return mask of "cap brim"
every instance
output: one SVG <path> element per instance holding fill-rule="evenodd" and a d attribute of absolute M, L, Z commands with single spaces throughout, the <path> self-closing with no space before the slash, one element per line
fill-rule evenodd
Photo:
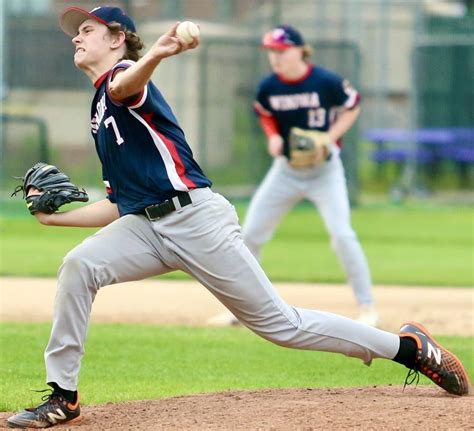
<path fill-rule="evenodd" d="M 264 43 L 263 42 L 262 47 L 266 49 L 285 50 L 289 48 L 296 46 L 294 45 L 289 45 L 276 42 L 271 42 L 269 43 Z"/>
<path fill-rule="evenodd" d="M 77 7 L 71 6 L 66 9 L 60 18 L 60 26 L 64 33 L 72 37 L 74 37 L 78 34 L 78 30 L 81 24 L 88 19 L 92 19 L 96 21 L 101 22 L 99 18 L 91 14 L 87 11 L 83 9 Z"/>

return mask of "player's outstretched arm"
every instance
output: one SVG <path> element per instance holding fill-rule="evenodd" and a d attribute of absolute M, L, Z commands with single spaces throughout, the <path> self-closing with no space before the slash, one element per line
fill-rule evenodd
<path fill-rule="evenodd" d="M 103 200 L 95 202 L 67 212 L 60 212 L 49 214 L 39 212 L 35 214 L 35 216 L 41 224 L 53 226 L 84 227 L 104 227 L 120 217 L 120 215 L 116 204 L 112 203 L 107 199 L 103 199 Z"/>
<path fill-rule="evenodd" d="M 112 98 L 116 100 L 122 100 L 137 94 L 141 92 L 144 87 L 149 81 L 154 70 L 163 59 L 178 54 L 187 50 L 196 48 L 199 44 L 199 37 L 194 37 L 191 43 L 187 43 L 184 39 L 178 36 L 175 32 L 180 22 L 177 22 L 165 33 L 156 41 L 146 54 L 133 65 L 125 70 L 118 73 L 109 85 L 109 93 Z"/>
<path fill-rule="evenodd" d="M 360 113 L 360 106 L 355 107 L 355 108 L 343 111 L 338 117 L 337 120 L 333 123 L 328 131 L 328 133 L 332 141 L 335 142 L 341 138 L 352 126 L 354 124 Z"/>

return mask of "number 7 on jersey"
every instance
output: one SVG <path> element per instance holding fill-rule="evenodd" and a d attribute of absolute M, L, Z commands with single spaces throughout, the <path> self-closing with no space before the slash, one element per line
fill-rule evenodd
<path fill-rule="evenodd" d="M 124 140 L 121 136 L 115 120 L 113 116 L 109 116 L 104 122 L 105 127 L 108 128 L 110 123 L 111 124 L 116 137 L 116 142 L 119 146 L 120 145 L 124 142 Z"/>

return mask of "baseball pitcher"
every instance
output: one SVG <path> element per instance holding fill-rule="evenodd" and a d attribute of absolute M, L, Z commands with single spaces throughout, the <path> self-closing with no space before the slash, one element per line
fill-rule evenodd
<path fill-rule="evenodd" d="M 235 210 L 227 200 L 211 190 L 211 182 L 199 167 L 172 111 L 159 90 L 150 79 L 152 73 L 165 58 L 199 47 L 199 36 L 188 43 L 176 34 L 177 23 L 158 39 L 143 57 L 138 54 L 143 46 L 132 21 L 121 8 L 104 6 L 88 11 L 75 7 L 68 8 L 60 18 L 61 29 L 73 39 L 75 65 L 87 75 L 96 91 L 91 108 L 91 132 L 102 167 L 107 196 L 101 200 L 69 211 L 48 213 L 38 211 L 33 214 L 40 223 L 53 226 L 101 226 L 101 230 L 78 245 L 66 255 L 59 271 L 51 335 L 45 352 L 46 382 L 53 390 L 39 406 L 21 411 L 7 420 L 7 426 L 21 428 L 44 428 L 59 424 L 77 422 L 81 419 L 78 379 L 93 300 L 104 286 L 182 270 L 196 278 L 251 330 L 273 343 L 292 348 L 336 352 L 360 359 L 368 364 L 375 358 L 391 359 L 426 375 L 447 391 L 460 395 L 466 393 L 469 382 L 465 371 L 458 359 L 439 345 L 420 324 L 406 323 L 398 334 L 392 334 L 334 314 L 292 307 L 282 300 L 243 241 Z M 27 197 L 45 192 L 35 187 L 29 187 Z M 434 361 L 430 349 L 439 352 Z"/>

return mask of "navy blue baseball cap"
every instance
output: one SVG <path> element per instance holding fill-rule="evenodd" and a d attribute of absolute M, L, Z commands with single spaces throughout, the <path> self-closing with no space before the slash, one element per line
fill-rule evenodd
<path fill-rule="evenodd" d="M 275 28 L 269 32 L 264 35 L 262 39 L 262 44 L 263 48 L 271 49 L 284 50 L 293 47 L 304 46 L 305 42 L 300 32 L 294 28 L 288 25 L 280 25 Z"/>
<path fill-rule="evenodd" d="M 72 6 L 65 10 L 60 19 L 60 26 L 63 31 L 70 36 L 75 37 L 78 33 L 78 29 L 83 22 L 89 19 L 93 19 L 105 25 L 111 24 L 113 22 L 117 22 L 122 26 L 122 30 L 128 30 L 133 32 L 137 32 L 135 26 L 132 20 L 121 8 L 117 7 L 104 6 L 96 7 L 90 11 L 87 11 L 78 7 Z"/>

